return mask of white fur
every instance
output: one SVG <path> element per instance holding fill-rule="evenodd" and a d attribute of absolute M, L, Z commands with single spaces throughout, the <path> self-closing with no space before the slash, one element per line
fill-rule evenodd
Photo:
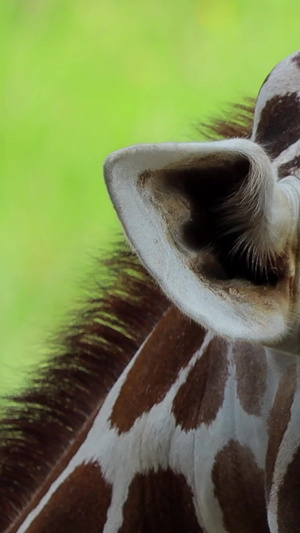
<path fill-rule="evenodd" d="M 269 100 L 275 96 L 285 96 L 290 93 L 296 93 L 300 96 L 300 70 L 297 64 L 292 60 L 295 56 L 299 55 L 299 51 L 281 61 L 271 72 L 268 79 L 262 87 L 257 100 L 255 111 L 252 137 L 253 141 L 255 138 L 257 127 L 259 123 L 262 111 Z"/>
<path fill-rule="evenodd" d="M 252 224 L 248 234 L 248 240 L 254 243 L 265 233 L 264 225 L 268 224 L 268 235 L 274 246 L 278 243 L 278 232 L 272 233 L 273 228 L 280 226 L 277 219 L 283 220 L 287 210 L 285 189 L 277 185 L 269 159 L 264 151 L 255 143 L 242 139 L 234 139 L 209 143 L 170 143 L 154 145 L 137 145 L 114 153 L 107 160 L 105 166 L 105 176 L 110 194 L 129 240 L 145 265 L 174 303 L 195 320 L 225 336 L 261 341 L 273 341 L 283 336 L 286 332 L 287 325 L 286 309 L 280 307 L 270 290 L 259 290 L 249 284 L 235 283 L 231 281 L 209 281 L 193 271 L 190 267 L 190 258 L 188 252 L 175 246 L 169 237 L 163 213 L 153 204 L 150 191 L 139 186 L 139 177 L 146 170 L 153 171 L 170 167 L 183 162 L 204 159 L 215 154 L 231 158 L 242 155 L 248 158 L 251 164 L 252 179 L 245 194 L 248 200 L 254 194 L 260 203 L 254 206 Z M 248 208 L 241 205 L 241 212 Z M 249 219 L 250 215 L 243 218 Z"/>

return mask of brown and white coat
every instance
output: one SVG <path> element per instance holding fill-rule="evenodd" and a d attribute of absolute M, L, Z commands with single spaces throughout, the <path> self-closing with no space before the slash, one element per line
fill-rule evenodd
<path fill-rule="evenodd" d="M 230 138 L 204 143 L 172 143 L 134 146 L 110 155 L 104 169 L 110 194 L 132 246 L 162 292 L 129 253 L 108 267 L 115 272 L 115 287 L 100 299 L 94 298 L 82 318 L 64 338 L 65 353 L 53 359 L 35 387 L 26 393 L 3 422 L 2 429 L 0 497 L 4 515 L 0 520 L 1 531 L 24 533 L 101 533 L 184 533 L 297 533 L 300 529 L 300 299 L 299 295 L 300 147 L 300 52 L 282 61 L 264 82 L 256 103 L 252 131 L 246 126 L 249 109 L 241 105 L 237 122 L 215 124 L 211 130 Z"/>

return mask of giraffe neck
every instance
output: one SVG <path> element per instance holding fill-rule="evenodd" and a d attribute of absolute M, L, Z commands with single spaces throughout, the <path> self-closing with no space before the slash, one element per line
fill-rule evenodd
<path fill-rule="evenodd" d="M 185 318 L 173 306 L 165 314 L 111 390 L 102 408 L 96 415 L 90 427 L 86 429 L 73 455 L 32 508 L 22 525 L 13 531 L 33 533 L 53 531 L 62 532 L 71 527 L 73 531 L 101 531 L 105 533 L 158 530 L 185 532 L 247 531 L 269 532 L 267 511 L 269 507 L 269 521 L 274 522 L 272 532 L 277 530 L 278 493 L 273 488 L 277 458 L 282 454 L 281 447 L 287 428 L 288 414 L 294 401 L 297 366 L 293 358 L 242 342 L 232 344 L 221 339 Z M 91 506 L 90 512 L 79 509 L 83 490 L 94 494 L 86 504 Z M 176 510 L 172 509 L 174 497 L 177 501 Z"/>

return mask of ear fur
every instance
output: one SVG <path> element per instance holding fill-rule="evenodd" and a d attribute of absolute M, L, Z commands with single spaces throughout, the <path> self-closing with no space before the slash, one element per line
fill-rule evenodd
<path fill-rule="evenodd" d="M 104 172 L 107 184 L 112 200 L 128 237 L 141 260 L 171 300 L 186 314 L 198 322 L 224 336 L 266 342 L 272 342 L 285 334 L 287 327 L 288 305 L 286 295 L 286 278 L 277 256 L 276 246 L 281 241 L 275 225 L 270 231 L 273 209 L 269 208 L 269 198 L 273 197 L 279 212 L 285 207 L 268 157 L 262 148 L 245 138 L 205 143 L 175 143 L 139 145 L 115 152 L 106 160 Z M 271 241 L 273 248 L 267 249 Z"/>

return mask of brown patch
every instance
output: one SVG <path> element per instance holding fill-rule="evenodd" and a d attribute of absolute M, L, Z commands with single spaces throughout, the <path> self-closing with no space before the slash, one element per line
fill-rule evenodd
<path fill-rule="evenodd" d="M 266 388 L 267 366 L 265 352 L 264 348 L 252 345 L 252 344 L 244 342 L 238 342 L 233 345 L 233 355 L 236 368 L 237 391 L 238 397 L 243 408 L 248 414 L 259 416 L 261 412 L 261 405 Z"/>
<path fill-rule="evenodd" d="M 292 175 L 296 173 L 296 172 L 299 173 L 300 167 L 300 156 L 297 156 L 290 161 L 281 165 L 278 169 L 278 176 L 279 178 L 283 178 L 289 175 Z"/>
<path fill-rule="evenodd" d="M 281 378 L 277 391 L 274 403 L 270 414 L 268 423 L 269 427 L 269 441 L 266 458 L 266 488 L 267 496 L 269 497 L 271 488 L 274 469 L 276 460 L 281 442 L 290 420 L 291 414 L 291 408 L 293 403 L 297 381 L 297 369 L 296 365 L 291 365 Z"/>
<path fill-rule="evenodd" d="M 266 148 L 270 157 L 275 158 L 284 150 L 297 141 L 300 137 L 300 100 L 297 93 L 293 92 L 282 96 L 278 95 L 271 98 L 266 104 L 261 113 L 261 117 L 257 128 L 255 140 Z"/>
<path fill-rule="evenodd" d="M 223 518 L 224 526 L 229 533 L 269 533 L 264 493 L 264 481 L 263 472 L 257 465 L 253 453 L 247 446 L 243 446 L 233 439 L 217 454 L 212 471 L 212 478 L 215 488 L 214 494 L 218 500 L 223 513 Z"/>
<path fill-rule="evenodd" d="M 194 533 L 204 533 L 198 522 L 195 511 L 192 491 L 185 478 L 182 474 L 176 474 L 169 469 L 164 471 L 160 470 L 156 472 L 152 471 L 145 474 L 137 474 L 132 481 L 129 490 L 128 497 L 123 510 L 124 521 L 119 533 Z"/>
<path fill-rule="evenodd" d="M 223 403 L 225 387 L 228 376 L 228 362 L 227 358 L 228 346 L 224 340 L 216 337 L 210 343 L 201 358 L 199 358 L 191 369 L 185 381 L 179 389 L 175 397 L 172 410 L 178 424 L 186 431 L 197 428 L 202 423 L 209 424 L 216 418 L 217 414 Z"/>
<path fill-rule="evenodd" d="M 107 512 L 111 502 L 112 492 L 112 488 L 106 481 L 103 476 L 99 465 L 95 463 L 87 463 L 76 467 L 72 473 L 55 492 L 46 506 L 34 521 L 27 531 L 30 533 L 64 533 L 68 532 L 77 533 L 89 532 L 90 533 L 102 533 L 106 520 Z"/>
<path fill-rule="evenodd" d="M 279 533 L 295 533 L 300 531 L 300 511 L 299 513 L 300 505 L 300 447 L 298 447 L 291 463 L 288 465 L 282 484 L 279 489 L 278 494 L 278 517 Z"/>
<path fill-rule="evenodd" d="M 156 404 L 162 401 L 176 379 L 181 368 L 185 367 L 202 343 L 205 333 L 203 328 L 182 315 L 178 309 L 171 308 L 162 319 L 148 340 L 134 365 L 130 371 L 113 408 L 111 419 L 111 423 L 118 428 L 119 432 L 126 432 L 132 427 L 136 419 L 149 410 Z"/>
<path fill-rule="evenodd" d="M 300 69 L 300 52 L 298 53 L 296 53 L 292 59 L 292 62 L 296 64 L 299 69 Z"/>

